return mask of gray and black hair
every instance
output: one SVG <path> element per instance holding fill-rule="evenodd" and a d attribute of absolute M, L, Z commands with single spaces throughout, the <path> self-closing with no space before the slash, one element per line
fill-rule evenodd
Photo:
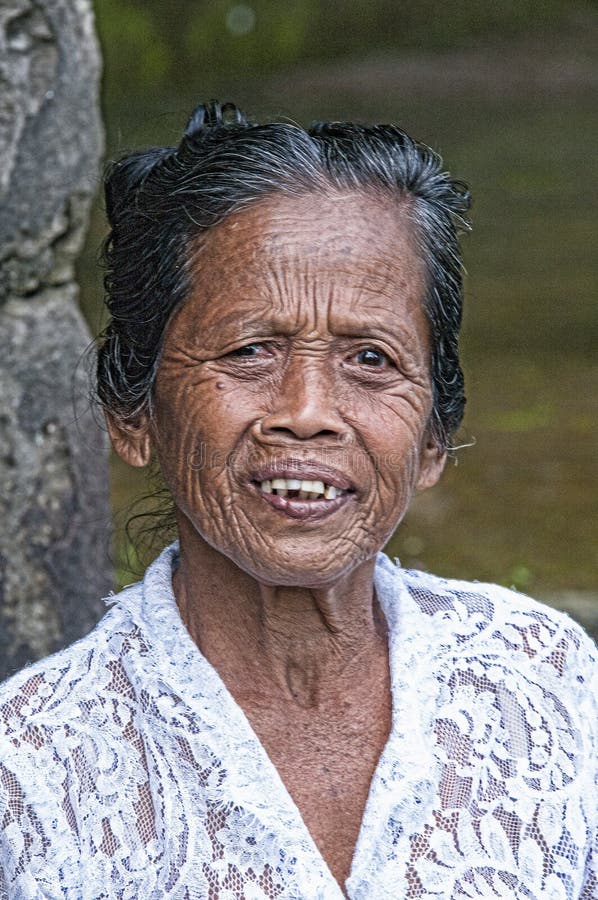
<path fill-rule="evenodd" d="M 151 398 L 164 334 L 171 315 L 189 294 L 191 277 L 189 262 L 199 237 L 230 214 L 252 204 L 277 195 L 293 196 L 334 191 L 358 191 L 383 195 L 400 205 L 407 199 L 429 277 L 425 308 L 431 331 L 431 373 L 434 394 L 432 426 L 439 447 L 445 450 L 462 419 L 465 401 L 462 370 L 459 363 L 458 340 L 462 314 L 462 264 L 457 232 L 468 227 L 465 217 L 470 202 L 466 186 L 443 171 L 441 158 L 427 146 L 414 140 L 396 126 L 346 123 L 317 123 L 307 130 L 294 123 L 251 124 L 234 105 L 211 102 L 194 110 L 179 147 L 156 148 L 127 155 L 109 166 L 105 179 L 106 210 L 111 230 L 104 246 L 106 303 L 111 317 L 102 335 L 97 368 L 97 394 L 102 405 L 123 423 L 151 410 Z"/>

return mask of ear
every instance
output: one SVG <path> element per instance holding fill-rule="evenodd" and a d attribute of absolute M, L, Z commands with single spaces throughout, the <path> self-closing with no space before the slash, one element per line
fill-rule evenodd
<path fill-rule="evenodd" d="M 442 449 L 432 435 L 428 435 L 422 448 L 420 456 L 420 469 L 416 485 L 417 490 L 422 491 L 435 485 L 438 481 L 444 469 L 447 457 L 446 451 Z"/>
<path fill-rule="evenodd" d="M 151 452 L 150 431 L 147 416 L 143 415 L 134 423 L 128 422 L 126 423 L 118 419 L 109 412 L 105 412 L 107 427 L 114 450 L 123 461 L 132 466 L 139 467 L 144 467 L 150 462 Z"/>

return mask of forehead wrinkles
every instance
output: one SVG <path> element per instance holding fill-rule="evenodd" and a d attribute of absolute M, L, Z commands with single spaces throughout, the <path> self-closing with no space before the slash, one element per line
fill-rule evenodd
<path fill-rule="evenodd" d="M 340 295 L 347 306 L 360 305 L 360 301 L 375 303 L 376 297 L 392 299 L 398 295 L 422 295 L 426 281 L 425 266 L 418 245 L 417 226 L 411 219 L 408 202 L 399 206 L 360 195 L 343 196 L 341 201 L 309 196 L 298 198 L 276 198 L 256 204 L 230 216 L 202 237 L 191 265 L 197 276 L 194 294 L 201 293 L 206 301 L 228 293 L 230 304 L 243 308 L 245 300 L 283 308 L 298 301 L 311 301 L 308 306 L 327 305 Z"/>

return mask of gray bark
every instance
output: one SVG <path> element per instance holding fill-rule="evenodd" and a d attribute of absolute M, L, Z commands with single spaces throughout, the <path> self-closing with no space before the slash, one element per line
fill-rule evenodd
<path fill-rule="evenodd" d="M 89 0 L 0 0 L 0 678 L 84 634 L 101 617 L 102 599 L 110 590 L 107 450 L 104 435 L 89 409 L 86 371 L 81 358 L 91 338 L 79 310 L 73 267 L 87 228 L 89 205 L 97 185 L 102 136 L 98 99 L 100 61 Z"/>

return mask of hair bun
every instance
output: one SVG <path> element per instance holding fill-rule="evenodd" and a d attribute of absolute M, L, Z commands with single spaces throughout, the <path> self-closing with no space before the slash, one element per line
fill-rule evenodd
<path fill-rule="evenodd" d="M 184 139 L 191 140 L 203 137 L 210 129 L 227 127 L 232 125 L 244 128 L 249 127 L 249 123 L 244 113 L 232 102 L 221 104 L 216 100 L 212 100 L 205 104 L 201 104 L 194 110 L 189 119 L 184 134 Z"/>

